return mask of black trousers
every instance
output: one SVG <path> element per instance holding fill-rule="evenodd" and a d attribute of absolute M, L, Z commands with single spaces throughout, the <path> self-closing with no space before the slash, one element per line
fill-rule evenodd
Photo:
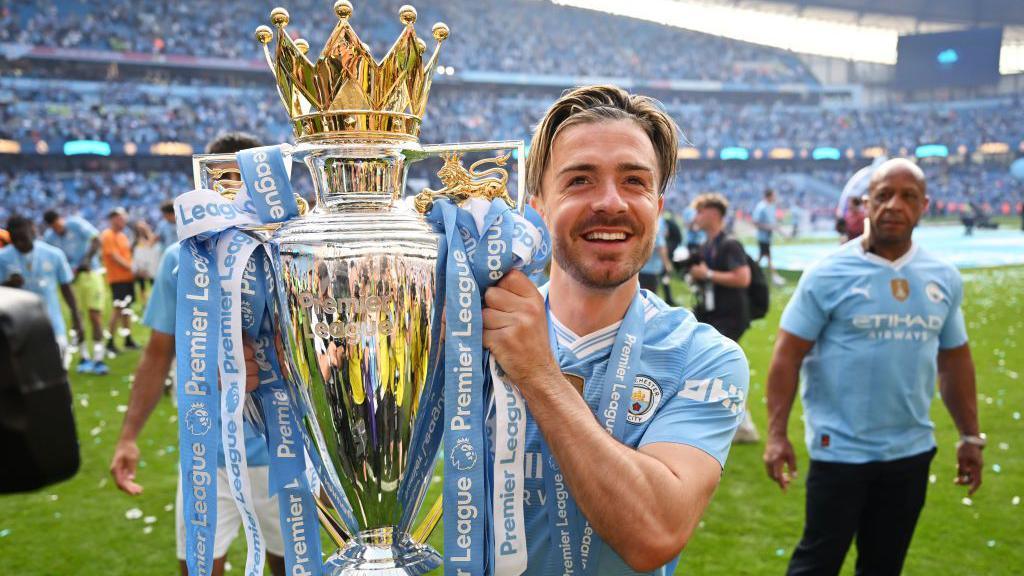
<path fill-rule="evenodd" d="M 937 451 L 933 449 L 925 453 L 892 461 L 851 464 L 811 461 L 807 485 L 805 530 L 789 564 L 787 575 L 835 575 L 839 573 L 851 542 L 855 535 L 857 548 L 856 576 L 899 575 L 926 495 L 930 463 Z"/>

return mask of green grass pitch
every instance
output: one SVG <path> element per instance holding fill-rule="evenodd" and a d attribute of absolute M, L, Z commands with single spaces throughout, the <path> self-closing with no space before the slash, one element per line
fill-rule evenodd
<path fill-rule="evenodd" d="M 107 471 L 121 423 L 138 354 L 127 353 L 110 362 L 112 373 L 106 377 L 71 375 L 83 467 L 74 479 L 32 494 L 0 496 L 0 575 L 166 575 L 176 573 L 173 508 L 177 457 L 175 412 L 168 400 L 161 401 L 140 438 L 143 462 L 137 477 L 146 491 L 134 498 L 117 491 Z M 905 567 L 905 574 L 981 576 L 1020 574 L 1024 566 L 1024 507 L 1017 504 L 1024 493 L 1024 377 L 1024 346 L 1019 344 L 1024 331 L 1024 267 L 965 272 L 965 310 L 977 371 L 981 426 L 990 439 L 985 454 L 984 484 L 971 503 L 964 503 L 965 489 L 953 485 L 955 430 L 939 399 L 932 404 L 939 451 L 931 469 L 935 477 Z M 677 573 L 709 575 L 781 574 L 799 536 L 803 519 L 803 477 L 785 495 L 766 478 L 761 460 L 763 444 L 734 446 L 721 484 L 696 533 L 684 551 Z M 751 365 L 751 405 L 759 430 L 764 430 L 764 382 L 779 315 L 795 281 L 791 278 L 788 287 L 776 290 L 769 318 L 756 323 L 742 341 Z M 802 445 L 802 428 L 798 406 L 791 422 L 790 435 L 798 449 L 800 472 L 806 473 L 807 461 Z M 242 573 L 244 539 L 238 538 L 230 551 L 231 573 Z M 851 550 L 843 574 L 852 574 L 854 554 Z M 125 514 L 133 508 L 142 511 L 142 517 L 130 520 Z M 442 531 L 437 529 L 430 542 L 440 548 Z M 433 483 L 431 499 L 439 492 L 440 483 Z M 145 331 L 136 329 L 141 341 Z"/>

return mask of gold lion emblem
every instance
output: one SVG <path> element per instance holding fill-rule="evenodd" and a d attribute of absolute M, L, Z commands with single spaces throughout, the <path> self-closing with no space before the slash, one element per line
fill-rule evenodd
<path fill-rule="evenodd" d="M 482 159 L 472 164 L 468 170 L 462 164 L 462 154 L 457 152 L 443 154 L 444 164 L 437 174 L 444 186 L 436 191 L 425 187 L 415 198 L 414 205 L 421 214 L 430 211 L 435 199 L 448 196 L 455 203 L 460 204 L 471 198 L 482 198 L 487 200 L 502 199 L 511 207 L 515 206 L 507 190 L 508 172 L 503 168 L 511 156 L 511 151 L 502 156 Z M 481 166 L 488 163 L 494 163 L 494 167 L 478 171 Z"/>

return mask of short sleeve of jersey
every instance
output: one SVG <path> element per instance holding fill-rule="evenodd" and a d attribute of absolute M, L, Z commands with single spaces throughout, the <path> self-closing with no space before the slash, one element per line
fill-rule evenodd
<path fill-rule="evenodd" d="M 655 248 L 666 246 L 666 236 L 667 232 L 666 227 L 664 220 L 659 220 L 659 224 L 657 232 L 655 236 Z"/>
<path fill-rule="evenodd" d="M 950 311 L 939 334 L 939 349 L 950 349 L 959 347 L 967 343 L 968 339 L 961 307 L 963 296 L 963 283 L 959 273 L 954 271 L 952 275 L 950 287 L 951 294 Z"/>
<path fill-rule="evenodd" d="M 6 282 L 9 278 L 15 274 L 22 274 L 22 273 L 13 253 L 14 247 L 12 246 L 7 246 L 7 247 L 0 249 L 0 282 Z"/>
<path fill-rule="evenodd" d="M 700 449 L 716 459 L 724 468 L 736 429 L 743 420 L 749 382 L 749 366 L 741 349 L 708 326 L 701 325 L 690 347 L 683 379 L 683 385 L 675 395 L 667 399 L 665 406 L 656 414 L 640 441 L 639 446 L 662 442 L 688 445 Z"/>
<path fill-rule="evenodd" d="M 828 314 L 823 307 L 820 300 L 820 278 L 812 269 L 803 274 L 794 293 L 783 312 L 780 322 L 780 328 L 800 338 L 811 341 L 815 340 L 828 321 Z"/>
<path fill-rule="evenodd" d="M 767 219 L 766 208 L 763 203 L 758 203 L 755 208 L 753 215 L 753 219 L 756 223 L 765 224 Z"/>
<path fill-rule="evenodd" d="M 164 253 L 155 279 L 152 293 L 143 316 L 143 323 L 153 329 L 168 334 L 175 334 L 175 316 L 177 289 L 178 244 L 172 244 Z"/>
<path fill-rule="evenodd" d="M 86 241 L 99 235 L 99 231 L 90 223 L 83 219 L 75 218 L 67 221 L 66 226 L 71 229 L 81 238 Z"/>
<path fill-rule="evenodd" d="M 53 248 L 50 251 L 51 257 L 55 264 L 55 267 L 57 279 L 60 284 L 69 284 L 74 278 L 71 268 L 66 256 L 59 249 Z"/>

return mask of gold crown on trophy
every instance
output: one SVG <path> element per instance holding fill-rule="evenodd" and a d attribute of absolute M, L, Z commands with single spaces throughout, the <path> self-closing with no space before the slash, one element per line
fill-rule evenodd
<path fill-rule="evenodd" d="M 297 142 L 328 141 L 339 139 L 371 141 L 390 140 L 417 141 L 441 44 L 449 35 L 449 28 L 441 22 L 433 26 L 432 33 L 437 43 L 431 57 L 424 63 L 426 43 L 415 34 L 416 9 L 406 4 L 399 9 L 399 18 L 405 29 L 380 63 L 372 57 L 368 46 L 359 39 L 349 22 L 354 9 L 348 0 L 339 0 L 333 5 L 338 21 L 318 59 L 314 63 L 307 58 L 309 43 L 302 39 L 292 39 L 285 29 L 291 19 L 286 9 L 278 7 L 271 11 L 270 20 L 277 30 L 276 53 L 271 57 L 269 44 L 275 34 L 269 26 L 260 26 L 255 30 L 256 39 L 262 43 L 267 60 L 276 78 L 280 95 L 289 113 Z"/>

